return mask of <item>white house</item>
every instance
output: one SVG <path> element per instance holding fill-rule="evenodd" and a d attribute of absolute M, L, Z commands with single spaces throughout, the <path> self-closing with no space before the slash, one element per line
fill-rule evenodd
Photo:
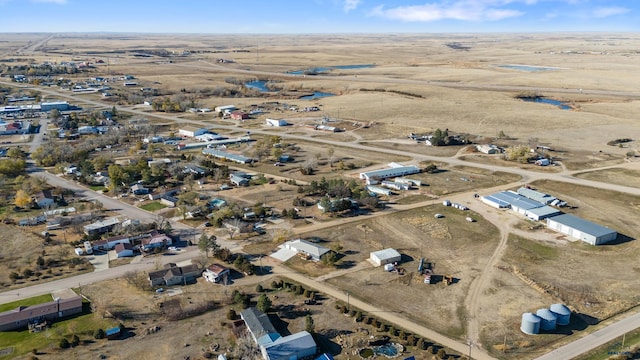
<path fill-rule="evenodd" d="M 329 249 L 302 239 L 297 239 L 285 243 L 284 247 L 288 249 L 304 255 L 310 259 L 315 261 L 319 261 L 323 255 L 329 252 Z"/>
<path fill-rule="evenodd" d="M 271 119 L 267 118 L 266 121 L 266 125 L 277 127 L 285 126 L 289 125 L 286 120 L 282 119 Z"/>
<path fill-rule="evenodd" d="M 216 264 L 212 264 L 204 270 L 202 275 L 208 282 L 217 283 L 224 279 L 226 277 L 230 276 L 230 270 L 222 265 Z"/>
<path fill-rule="evenodd" d="M 134 254 L 132 245 L 128 243 L 120 243 L 115 246 L 115 251 L 118 258 L 127 257 L 132 257 Z"/>
<path fill-rule="evenodd" d="M 179 130 L 179 135 L 189 137 L 195 137 L 201 135 L 202 135 L 207 132 L 207 129 L 201 128 L 195 126 L 187 125 L 188 126 L 181 127 Z"/>
<path fill-rule="evenodd" d="M 374 263 L 377 266 L 385 265 L 386 264 L 393 263 L 401 261 L 401 254 L 396 250 L 392 248 L 385 249 L 370 253 L 370 261 Z"/>

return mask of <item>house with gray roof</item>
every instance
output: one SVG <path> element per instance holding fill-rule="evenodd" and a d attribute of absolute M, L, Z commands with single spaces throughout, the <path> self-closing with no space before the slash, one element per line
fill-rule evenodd
<path fill-rule="evenodd" d="M 283 337 L 276 330 L 269 319 L 269 316 L 252 307 L 241 311 L 241 317 L 244 321 L 249 332 L 260 348 L 264 360 L 295 360 L 308 358 L 316 354 L 317 346 L 312 336 L 308 331 L 303 331 Z"/>

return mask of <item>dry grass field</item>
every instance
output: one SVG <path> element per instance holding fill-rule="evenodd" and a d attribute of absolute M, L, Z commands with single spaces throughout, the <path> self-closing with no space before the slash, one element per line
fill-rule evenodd
<path fill-rule="evenodd" d="M 49 281 L 55 279 L 77 275 L 92 270 L 92 266 L 83 262 L 77 265 L 68 265 L 65 260 L 75 257 L 72 247 L 65 243 L 63 236 L 52 234 L 52 240 L 46 246 L 43 239 L 39 232 L 44 230 L 44 226 L 22 228 L 17 226 L 1 224 L 3 231 L 0 231 L 0 285 L 4 289 L 18 288 Z M 10 278 L 12 273 L 18 274 L 20 278 L 14 279 Z M 38 257 L 43 259 L 42 265 L 38 265 Z M 30 275 L 24 272 L 29 270 L 33 273 Z"/>

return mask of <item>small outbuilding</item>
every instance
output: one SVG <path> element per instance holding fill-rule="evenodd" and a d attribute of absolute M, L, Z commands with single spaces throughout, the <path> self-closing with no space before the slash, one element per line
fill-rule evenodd
<path fill-rule="evenodd" d="M 401 254 L 396 250 L 392 248 L 385 249 L 370 253 L 370 259 L 376 266 L 380 266 L 391 263 L 400 262 L 401 260 Z"/>

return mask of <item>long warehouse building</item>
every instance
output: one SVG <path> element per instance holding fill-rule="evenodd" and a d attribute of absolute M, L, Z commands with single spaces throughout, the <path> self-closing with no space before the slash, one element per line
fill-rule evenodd
<path fill-rule="evenodd" d="M 601 245 L 616 240 L 618 235 L 616 231 L 606 227 L 572 215 L 570 214 L 564 214 L 547 218 L 547 227 L 554 230 L 583 241 L 592 245 Z"/>

